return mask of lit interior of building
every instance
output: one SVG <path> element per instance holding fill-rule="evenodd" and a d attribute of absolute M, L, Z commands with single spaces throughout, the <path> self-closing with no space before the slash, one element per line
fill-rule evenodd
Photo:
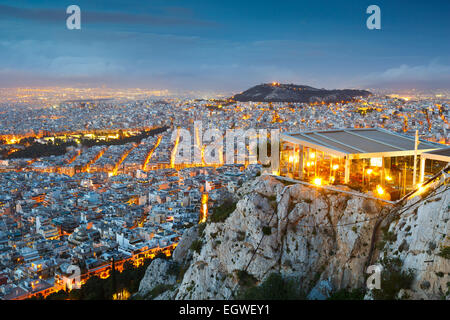
<path fill-rule="evenodd" d="M 327 131 L 315 131 L 281 134 L 280 160 L 279 175 L 318 184 L 347 185 L 353 189 L 364 192 L 372 191 L 379 196 L 393 200 L 399 199 L 425 180 L 441 170 L 447 163 L 444 158 L 435 158 L 425 157 L 428 153 L 443 149 L 446 145 L 422 140 L 378 128 L 376 129 L 343 129 Z"/>

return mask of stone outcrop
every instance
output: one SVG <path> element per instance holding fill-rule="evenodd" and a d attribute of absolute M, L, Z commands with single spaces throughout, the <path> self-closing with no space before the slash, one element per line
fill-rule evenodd
<path fill-rule="evenodd" d="M 192 251 L 190 251 L 190 248 L 193 242 L 198 239 L 198 227 L 196 226 L 186 230 L 183 234 L 183 235 L 180 241 L 174 251 L 172 256 L 174 261 L 177 263 L 184 263 L 191 260 L 192 258 Z"/>
<path fill-rule="evenodd" d="M 173 287 L 157 298 L 172 299 L 233 299 L 242 287 L 239 278 L 240 271 L 245 270 L 256 279 L 256 284 L 261 283 L 271 272 L 278 272 L 287 277 L 295 279 L 310 299 L 324 299 L 337 290 L 365 287 L 365 271 L 369 262 L 375 262 L 383 255 L 395 255 L 403 259 L 405 268 L 414 267 L 418 273 L 410 296 L 414 298 L 439 298 L 440 290 L 445 291 L 449 271 L 449 260 L 437 255 L 440 249 L 448 245 L 449 206 L 446 191 L 431 200 L 425 200 L 410 208 L 405 204 L 399 219 L 395 218 L 387 223 L 383 220 L 402 210 L 385 203 L 349 192 L 347 187 L 339 187 L 343 192 L 320 189 L 300 184 L 285 184 L 270 176 L 262 176 L 245 184 L 234 194 L 238 201 L 235 209 L 224 222 L 213 223 L 208 221 L 200 235 L 201 248 L 198 252 L 188 249 L 198 235 L 197 228 L 188 231 L 174 253 L 174 261 L 152 262 L 141 284 L 140 292 L 148 291 L 162 281 L 174 283 Z M 397 235 L 396 241 L 386 244 L 384 250 L 372 250 L 375 246 L 374 240 L 381 241 L 379 234 L 379 224 Z M 164 275 L 165 269 L 172 263 L 184 269 L 183 277 L 177 281 Z M 165 280 L 154 280 L 152 277 L 160 277 Z"/>
<path fill-rule="evenodd" d="M 141 280 L 139 288 L 139 294 L 141 297 L 145 297 L 155 288 L 159 286 L 166 286 L 175 285 L 176 281 L 176 276 L 169 273 L 169 269 L 172 262 L 168 261 L 164 259 L 159 258 L 154 260 L 147 269 L 143 279 Z"/>
<path fill-rule="evenodd" d="M 450 248 L 450 192 L 443 176 L 435 187 L 431 186 L 428 191 L 410 199 L 400 210 L 400 214 L 386 227 L 390 235 L 384 242 L 384 246 L 379 255 L 379 260 L 385 257 L 398 257 L 403 263 L 403 270 L 412 270 L 415 276 L 411 290 L 405 290 L 405 294 L 412 299 L 450 299 L 450 256 L 445 257 L 440 255 L 445 248 Z"/>

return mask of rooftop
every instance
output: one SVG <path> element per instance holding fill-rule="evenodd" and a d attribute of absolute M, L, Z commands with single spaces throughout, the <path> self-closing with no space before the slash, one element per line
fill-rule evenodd
<path fill-rule="evenodd" d="M 446 147 L 448 148 L 440 149 L 423 153 L 423 157 L 427 159 L 437 160 L 441 161 L 450 162 L 450 147 Z"/>
<path fill-rule="evenodd" d="M 283 140 L 313 148 L 339 156 L 344 156 L 351 155 L 352 158 L 362 158 L 378 156 L 398 156 L 413 155 L 415 142 L 414 137 L 410 137 L 405 135 L 392 132 L 380 128 L 362 129 L 351 129 L 342 129 L 323 131 L 312 131 L 282 134 L 281 137 Z M 418 146 L 418 153 L 445 148 L 447 145 L 421 140 Z"/>

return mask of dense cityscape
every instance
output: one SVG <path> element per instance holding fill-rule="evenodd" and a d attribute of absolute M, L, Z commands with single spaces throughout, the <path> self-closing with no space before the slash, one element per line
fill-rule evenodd
<path fill-rule="evenodd" d="M 311 307 L 312 314 L 337 311 L 333 300 L 353 300 L 355 304 L 373 300 L 450 300 L 450 38 L 450 0 L 375 1 L 231 1 L 191 0 L 111 1 L 3 0 L 0 4 L 0 303 L 36 316 L 40 307 L 51 306 L 48 315 L 54 315 L 53 304 L 93 304 L 93 311 L 134 314 L 141 305 L 144 314 L 161 312 L 165 318 L 280 318 L 281 314 L 305 313 L 305 307 Z M 331 301 L 333 308 L 317 307 L 316 300 Z M 415 309 L 396 307 L 400 317 Z M 374 310 L 385 316 L 387 310 L 374 304 Z M 16 308 L 17 304 L 34 304 L 32 308 Z"/>
<path fill-rule="evenodd" d="M 0 140 L 0 298 L 8 300 L 47 296 L 61 290 L 84 284 L 93 275 L 107 280 L 113 269 L 121 271 L 125 262 L 129 262 L 136 267 L 160 253 L 170 256 L 186 228 L 205 221 L 209 211 L 218 205 L 247 180 L 261 174 L 262 166 L 244 163 L 207 165 L 203 160 L 199 163 L 177 163 L 177 144 L 172 134 L 176 128 L 185 128 L 192 131 L 194 121 L 201 121 L 203 129 L 216 128 L 223 131 L 232 128 L 276 129 L 293 132 L 321 129 L 346 128 L 381 128 L 412 136 L 418 129 L 422 139 L 448 144 L 450 140 L 448 129 L 449 100 L 445 93 L 424 97 L 376 94 L 356 100 L 325 104 L 235 102 L 231 99 L 185 99 L 162 96 L 131 97 L 133 93 L 122 92 L 115 96 L 108 93 L 68 101 L 57 98 L 58 90 L 44 90 L 40 95 L 41 105 L 22 95 L 1 101 Z M 79 282 L 71 282 L 70 265 L 79 266 L 82 275 Z"/>

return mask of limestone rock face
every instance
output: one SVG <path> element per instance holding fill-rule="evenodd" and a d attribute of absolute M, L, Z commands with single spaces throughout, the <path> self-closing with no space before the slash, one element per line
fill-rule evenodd
<path fill-rule="evenodd" d="M 140 282 L 138 294 L 142 297 L 144 297 L 152 290 L 159 285 L 175 285 L 176 281 L 176 276 L 172 275 L 169 275 L 168 271 L 170 266 L 172 262 L 159 258 L 152 261 L 146 271 L 144 277 Z"/>
<path fill-rule="evenodd" d="M 191 228 L 190 228 L 185 231 L 180 241 L 174 251 L 172 256 L 174 261 L 178 263 L 183 263 L 190 260 L 192 257 L 192 253 L 189 249 L 192 244 L 198 237 L 198 227 L 196 226 Z"/>
<path fill-rule="evenodd" d="M 375 243 L 378 223 L 392 212 L 398 212 L 403 209 L 350 192 L 348 188 L 338 186 L 343 192 L 330 191 L 300 184 L 287 185 L 270 176 L 262 176 L 244 184 L 235 194 L 237 201 L 236 209 L 224 222 L 216 223 L 208 222 L 200 239 L 203 244 L 199 253 L 187 249 L 195 238 L 196 230 L 187 232 L 174 253 L 174 261 L 184 264 L 186 271 L 171 293 L 162 294 L 159 299 L 234 299 L 241 288 L 238 271 L 245 270 L 256 279 L 258 285 L 272 272 L 279 272 L 284 276 L 295 279 L 310 299 L 326 299 L 334 292 L 341 289 L 365 288 L 365 270 L 369 262 L 377 261 L 378 254 L 397 255 L 404 260 L 404 267 L 419 268 L 412 296 L 416 298 L 438 298 L 439 289 L 445 292 L 450 270 L 448 259 L 437 256 L 440 248 L 448 246 L 449 208 L 446 192 L 422 204 L 416 213 L 414 207 L 401 215 L 400 219 L 387 225 L 397 236 L 396 241 L 386 245 L 385 251 L 373 250 Z M 150 276 L 163 277 L 158 282 L 171 281 L 164 277 L 164 266 L 152 262 L 142 282 L 142 289 L 154 287 L 156 282 Z"/>
<path fill-rule="evenodd" d="M 310 300 L 326 300 L 331 294 L 333 290 L 332 286 L 330 282 L 326 280 L 322 280 L 311 290 L 307 297 Z"/>
<path fill-rule="evenodd" d="M 381 207 L 375 201 L 343 194 L 320 191 L 300 184 L 286 186 L 275 178 L 268 176 L 263 176 L 246 184 L 237 192 L 242 197 L 238 202 L 235 211 L 222 223 L 208 223 L 204 231 L 203 245 L 200 253 L 194 253 L 192 262 L 186 272 L 175 297 L 177 299 L 224 299 L 233 298 L 235 293 L 240 289 L 236 271 L 245 270 L 259 281 L 263 281 L 271 272 L 277 272 L 298 278 L 299 283 L 309 290 L 320 281 L 325 280 L 335 289 L 360 285 L 363 280 L 363 271 L 369 249 L 369 243 L 377 214 L 373 208 Z"/>
<path fill-rule="evenodd" d="M 438 255 L 443 248 L 450 248 L 450 191 L 445 183 L 441 183 L 429 193 L 412 198 L 405 205 L 401 216 L 389 225 L 389 230 L 395 237 L 386 243 L 384 250 L 380 254 L 380 259 L 384 257 L 399 257 L 403 262 L 403 270 L 411 269 L 416 275 L 411 289 L 404 292 L 412 299 L 450 299 L 450 259 Z"/>

